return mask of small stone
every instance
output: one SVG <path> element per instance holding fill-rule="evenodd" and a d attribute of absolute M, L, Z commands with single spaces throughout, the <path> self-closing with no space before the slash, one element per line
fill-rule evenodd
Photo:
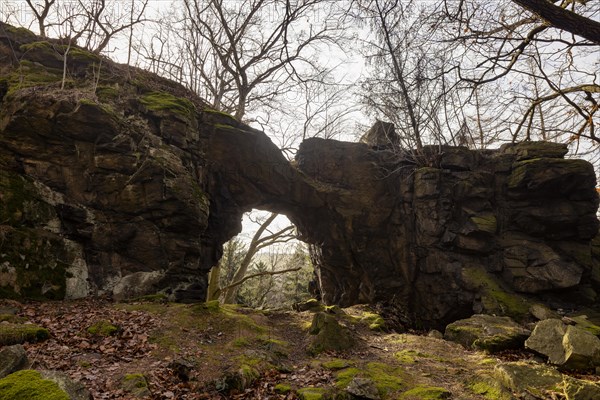
<path fill-rule="evenodd" d="M 374 383 L 371 379 L 360 377 L 355 377 L 348 385 L 346 389 L 347 392 L 359 398 L 374 400 L 378 400 L 381 398 L 376 387 Z"/>
<path fill-rule="evenodd" d="M 434 329 L 430 331 L 429 331 L 427 335 L 429 337 L 439 339 L 443 339 L 444 337 L 444 335 L 439 331 Z"/>

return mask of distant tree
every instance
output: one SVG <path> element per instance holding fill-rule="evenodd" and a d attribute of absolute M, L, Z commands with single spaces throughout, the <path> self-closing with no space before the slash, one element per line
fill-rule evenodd
<path fill-rule="evenodd" d="M 255 221 L 260 223 L 259 227 L 249 243 L 244 256 L 237 266 L 237 268 L 229 281 L 228 285 L 221 288 L 220 297 L 224 303 L 231 303 L 235 302 L 236 295 L 239 289 L 239 285 L 249 279 L 247 275 L 248 271 L 253 259 L 259 251 L 273 245 L 285 243 L 295 239 L 294 227 L 291 225 L 280 229 L 270 230 L 271 225 L 279 214 L 272 213 L 265 218 Z"/>
<path fill-rule="evenodd" d="M 431 14 L 432 28 L 440 33 L 447 43 L 452 44 L 455 55 L 445 68 L 446 72 L 457 73 L 463 90 L 470 98 L 469 104 L 477 106 L 481 115 L 492 117 L 495 123 L 487 129 L 496 132 L 502 137 L 514 141 L 540 139 L 579 143 L 580 139 L 588 139 L 587 149 L 600 144 L 596 129 L 599 121 L 598 112 L 600 97 L 600 59 L 592 55 L 600 53 L 600 24 L 596 20 L 600 14 L 600 8 L 592 6 L 594 2 L 580 1 L 551 2 L 546 0 L 514 0 L 510 2 L 489 2 L 477 0 L 445 1 L 436 12 Z M 490 96 L 486 105 L 481 102 L 483 96 Z"/>
<path fill-rule="evenodd" d="M 355 0 L 353 9 L 356 17 L 371 29 L 372 36 L 366 38 L 366 56 L 371 69 L 363 83 L 363 99 L 373 114 L 395 123 L 405 145 L 419 148 L 424 143 L 450 143 L 485 147 L 497 141 L 550 140 L 573 144 L 572 150 L 600 162 L 600 139 L 597 134 L 600 97 L 600 58 L 592 56 L 600 52 L 598 37 L 600 9 L 585 1 L 552 2 L 545 0 L 514 0 L 510 2 L 492 2 L 481 0 L 466 0 L 434 2 L 407 1 Z"/>
<path fill-rule="evenodd" d="M 25 0 L 34 17 L 40 36 L 47 37 L 51 34 L 62 37 L 68 37 L 71 43 L 75 43 L 95 53 L 105 52 L 112 41 L 119 36 L 126 37 L 125 32 L 129 31 L 128 42 L 130 47 L 132 42 L 132 31 L 134 27 L 147 21 L 145 15 L 149 0 L 136 1 L 100 0 L 85 1 L 81 0 L 72 1 L 64 0 L 45 0 L 41 2 Z M 18 13 L 13 13 L 11 17 L 19 24 L 24 24 L 25 20 L 20 22 Z"/>

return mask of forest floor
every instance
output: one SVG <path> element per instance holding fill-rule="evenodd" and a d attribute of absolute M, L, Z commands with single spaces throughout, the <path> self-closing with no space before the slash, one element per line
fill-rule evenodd
<path fill-rule="evenodd" d="M 353 348 L 344 352 L 324 352 L 317 355 L 307 352 L 311 338 L 307 331 L 314 313 L 289 311 L 268 312 L 245 309 L 237 306 L 220 306 L 215 303 L 191 305 L 152 302 L 112 303 L 106 300 L 84 300 L 20 304 L 1 300 L 0 305 L 18 308 L 18 315 L 49 330 L 50 338 L 43 342 L 24 345 L 33 368 L 58 370 L 83 383 L 95 399 L 298 399 L 320 399 L 320 394 L 339 395 L 355 376 L 364 376 L 374 383 L 380 398 L 407 399 L 445 398 L 462 399 L 501 399 L 501 393 L 490 384 L 494 366 L 509 359 L 534 357 L 526 352 L 492 356 L 481 352 L 466 350 L 459 345 L 436 338 L 414 333 L 389 333 L 369 329 L 370 314 L 367 308 L 359 306 L 345 309 L 346 324 L 358 342 Z M 133 388 L 125 383 L 132 378 L 139 378 Z"/>

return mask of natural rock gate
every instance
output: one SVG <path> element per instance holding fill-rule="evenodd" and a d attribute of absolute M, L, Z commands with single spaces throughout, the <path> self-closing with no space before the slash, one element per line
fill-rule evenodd
<path fill-rule="evenodd" d="M 529 302 L 560 298 L 564 301 L 595 302 L 600 285 L 600 266 L 590 243 L 598 231 L 598 198 L 593 167 L 583 160 L 564 160 L 567 149 L 564 145 L 526 142 L 493 150 L 472 151 L 461 147 L 427 148 L 420 163 L 383 146 L 318 139 L 304 141 L 293 164 L 288 162 L 267 136 L 211 109 L 177 84 L 144 72 L 104 60 L 96 88 L 98 57 L 80 50 L 68 53 L 68 88 L 60 91 L 64 49 L 59 42 L 47 41 L 5 25 L 0 40 L 0 292 L 2 296 L 59 298 L 108 293 L 130 297 L 161 290 L 179 302 L 204 299 L 207 272 L 219 260 L 223 243 L 241 230 L 241 214 L 256 207 L 286 214 L 312 246 L 324 301 L 344 305 L 362 302 L 381 302 L 392 305 L 405 322 L 421 326 L 439 326 L 479 311 L 524 316 Z"/>

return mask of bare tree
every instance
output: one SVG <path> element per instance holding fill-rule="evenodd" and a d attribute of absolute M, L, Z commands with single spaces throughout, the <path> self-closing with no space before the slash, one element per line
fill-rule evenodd
<path fill-rule="evenodd" d="M 35 3 L 31 0 L 26 0 L 26 2 L 32 11 L 37 20 L 38 28 L 40 36 L 45 37 L 47 36 L 46 31 L 46 19 L 51 10 L 52 7 L 56 0 L 46 0 L 42 3 Z"/>
<path fill-rule="evenodd" d="M 600 98 L 599 61 L 600 43 L 598 33 L 600 9 L 592 6 L 592 2 L 552 2 L 540 0 L 515 0 L 511 3 L 463 0 L 455 2 L 446 1 L 436 13 L 434 28 L 456 49 L 454 58 L 445 71 L 458 74 L 462 88 L 471 96 L 484 90 L 494 94 L 495 102 L 479 112 L 494 117 L 496 123 L 487 129 L 510 141 L 548 139 L 569 143 L 588 138 L 586 149 L 600 144 L 596 131 Z M 525 12 L 521 6 L 533 12 Z"/>
<path fill-rule="evenodd" d="M 260 225 L 258 229 L 253 236 L 244 255 L 230 281 L 229 285 L 221 289 L 220 297 L 224 303 L 234 303 L 239 285 L 249 278 L 246 276 L 253 259 L 258 252 L 263 249 L 274 245 L 289 242 L 295 239 L 294 227 L 290 225 L 281 229 L 271 230 L 270 227 L 279 214 L 272 213 L 262 220 L 256 220 Z M 261 273 L 259 276 L 266 275 Z"/>
<path fill-rule="evenodd" d="M 361 84 L 361 96 L 368 109 L 375 117 L 387 120 L 395 124 L 397 132 L 400 136 L 400 145 L 404 148 L 416 149 L 417 154 L 421 152 L 425 144 L 441 144 L 453 140 L 465 118 L 460 107 L 455 107 L 453 103 L 460 103 L 453 97 L 454 82 L 451 76 L 444 74 L 444 65 L 449 57 L 448 48 L 444 43 L 435 41 L 435 31 L 427 29 L 427 22 L 432 6 L 420 7 L 419 2 L 407 1 L 359 0 L 354 2 L 354 17 L 370 29 L 371 34 L 364 39 L 362 51 L 369 67 L 367 75 Z"/>
<path fill-rule="evenodd" d="M 46 37 L 52 32 L 58 36 L 70 38 L 70 43 L 78 43 L 83 47 L 98 54 L 107 50 L 109 43 L 119 36 L 129 30 L 129 39 L 131 44 L 133 27 L 147 21 L 145 14 L 149 0 L 145 0 L 137 2 L 131 1 L 127 9 L 126 3 L 113 0 L 74 1 L 46 0 L 42 3 L 26 0 L 27 4 L 35 17 L 40 35 Z"/>
<path fill-rule="evenodd" d="M 207 100 L 216 109 L 230 113 L 240 120 L 247 118 L 248 110 L 260 114 L 268 112 L 276 99 L 280 99 L 300 82 L 318 75 L 324 70 L 316 56 L 317 50 L 323 46 L 339 46 L 343 30 L 335 24 L 309 22 L 314 13 L 320 12 L 320 21 L 326 19 L 335 5 L 333 1 L 304 0 L 293 2 L 281 0 L 251 0 L 235 1 L 213 0 L 209 1 L 183 0 L 183 14 L 173 13 L 168 17 L 172 30 L 158 29 L 153 40 L 142 52 L 150 57 L 149 62 L 161 66 L 172 76 L 179 76 L 186 85 Z M 173 36 L 175 49 L 167 50 L 169 57 L 157 58 L 166 54 L 155 50 L 168 36 Z M 173 59 L 174 52 L 179 53 Z"/>

